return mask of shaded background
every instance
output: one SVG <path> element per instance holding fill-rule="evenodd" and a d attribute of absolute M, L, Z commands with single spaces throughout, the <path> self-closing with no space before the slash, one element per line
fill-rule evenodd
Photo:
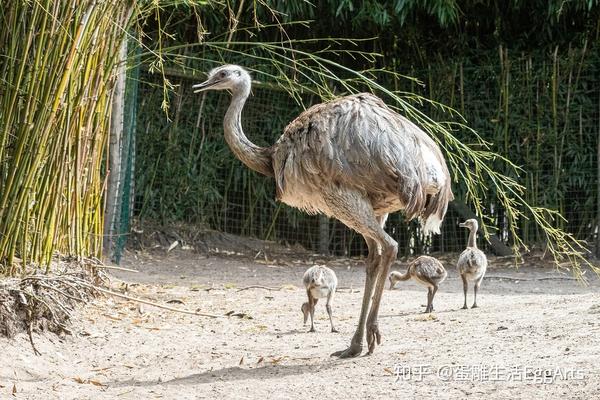
<path fill-rule="evenodd" d="M 404 79 L 380 82 L 390 89 L 412 91 L 457 109 L 483 138 L 492 144 L 492 149 L 523 168 L 518 180 L 526 187 L 525 196 L 530 203 L 560 211 L 567 218 L 558 225 L 592 245 L 596 239 L 598 219 L 598 138 L 600 134 L 600 102 L 599 7 L 597 1 L 561 2 L 505 2 L 483 1 L 447 2 L 318 1 L 315 8 L 299 2 L 272 1 L 270 6 L 284 13 L 278 17 L 284 20 L 316 18 L 308 28 L 294 25 L 285 29 L 292 38 L 335 37 L 374 38 L 355 45 L 361 50 L 382 53 L 382 57 L 373 62 L 342 56 L 336 61 L 355 69 L 386 66 L 418 80 Z M 367 251 L 361 237 L 334 220 L 305 214 L 275 201 L 274 182 L 249 170 L 231 154 L 222 137 L 222 120 L 230 99 L 227 93 L 192 94 L 191 85 L 202 80 L 181 66 L 207 70 L 223 62 L 238 63 L 254 69 L 268 68 L 243 56 L 247 44 L 232 44 L 240 50 L 225 57 L 206 46 L 200 50 L 200 60 L 172 62 L 178 66 L 165 71 L 174 88 L 168 95 L 171 106 L 167 115 L 161 111 L 163 92 L 162 75 L 148 72 L 148 65 L 142 62 L 135 81 L 137 96 L 134 101 L 135 165 L 131 216 L 143 226 L 145 220 L 161 224 L 183 222 L 231 233 L 297 244 L 311 250 L 342 255 L 357 255 Z M 281 134 L 285 126 L 306 107 L 321 101 L 315 96 L 304 96 L 301 104 L 282 89 L 257 82 L 244 110 L 243 125 L 248 137 L 259 145 L 271 145 Z M 464 217 L 451 205 L 440 235 L 426 239 L 421 236 L 416 223 L 407 223 L 399 212 L 389 218 L 386 228 L 400 244 L 400 253 L 409 254 L 437 251 L 457 251 L 465 247 L 466 233 L 456 226 Z M 199 25 L 214 36 L 223 35 L 234 41 L 277 40 L 285 37 L 280 31 L 266 28 L 250 34 L 241 28 L 253 28 L 253 9 L 242 2 L 229 2 L 222 13 L 239 13 L 237 30 L 230 37 L 231 26 L 221 26 L 215 13 L 197 18 L 183 16 L 170 46 L 197 40 Z M 490 191 L 485 209 L 500 241 L 511 245 L 503 210 Z M 520 228 L 526 244 L 543 248 L 545 239 L 529 220 L 522 219 Z M 428 103 L 421 108 L 437 121 L 449 118 L 438 108 Z M 452 187 L 459 203 L 465 195 L 460 182 Z M 466 143 L 474 140 L 472 132 L 455 132 Z M 179 54 L 190 54 L 186 47 Z"/>

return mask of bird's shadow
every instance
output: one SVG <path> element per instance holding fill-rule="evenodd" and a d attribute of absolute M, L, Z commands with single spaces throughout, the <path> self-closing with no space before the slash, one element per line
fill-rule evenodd
<path fill-rule="evenodd" d="M 237 381 L 241 380 L 254 379 L 261 380 L 315 372 L 321 370 L 331 368 L 342 361 L 335 359 L 325 360 L 315 365 L 302 364 L 282 365 L 266 365 L 258 367 L 246 368 L 239 366 L 228 367 L 216 370 L 212 370 L 193 374 L 164 381 L 152 380 L 145 380 L 139 381 L 134 379 L 130 379 L 121 381 L 106 382 L 106 385 L 114 387 L 125 387 L 136 386 L 145 387 L 161 385 L 193 385 L 207 383 Z"/>
<path fill-rule="evenodd" d="M 306 333 L 310 333 L 309 330 L 310 327 L 306 327 L 305 329 L 298 329 L 296 328 L 288 330 L 281 330 L 269 331 L 265 333 L 271 335 L 276 336 L 284 336 L 302 334 Z"/>
<path fill-rule="evenodd" d="M 379 316 L 379 319 L 400 317 L 415 316 L 415 317 L 428 315 L 429 314 L 421 311 L 413 312 L 401 312 L 393 314 L 383 314 Z M 438 311 L 437 309 L 432 312 L 431 315 L 440 314 L 446 314 L 459 312 L 466 311 L 458 307 L 458 309 L 446 309 Z"/>

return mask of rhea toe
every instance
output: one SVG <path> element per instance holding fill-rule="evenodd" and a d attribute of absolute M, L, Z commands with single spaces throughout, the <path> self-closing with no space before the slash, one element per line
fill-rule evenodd
<path fill-rule="evenodd" d="M 392 271 L 389 277 L 390 285 L 390 290 L 394 288 L 395 284 L 399 281 L 405 281 L 412 279 L 424 286 L 428 288 L 426 313 L 430 313 L 434 310 L 433 305 L 433 299 L 438 290 L 439 286 L 447 277 L 447 273 L 444 267 L 439 260 L 429 256 L 420 256 L 409 264 L 405 273 L 396 271 Z"/>
<path fill-rule="evenodd" d="M 468 228 L 470 232 L 469 235 L 467 247 L 460 255 L 457 264 L 457 268 L 463 282 L 464 302 L 463 309 L 468 309 L 467 303 L 468 281 L 474 282 L 474 300 L 472 308 L 477 308 L 477 293 L 486 272 L 488 262 L 486 256 L 481 250 L 477 248 L 476 239 L 478 228 L 478 223 L 476 219 L 470 219 L 458 225 L 461 227 Z"/>
<path fill-rule="evenodd" d="M 305 325 L 310 314 L 311 324 L 310 332 L 315 332 L 314 323 L 314 310 L 319 298 L 327 298 L 326 303 L 326 309 L 330 320 L 331 328 L 331 332 L 338 332 L 334 325 L 331 305 L 338 283 L 337 278 L 333 270 L 324 266 L 316 265 L 307 270 L 303 276 L 303 282 L 307 292 L 308 301 L 302 304 L 301 310 L 304 316 L 304 323 Z"/>

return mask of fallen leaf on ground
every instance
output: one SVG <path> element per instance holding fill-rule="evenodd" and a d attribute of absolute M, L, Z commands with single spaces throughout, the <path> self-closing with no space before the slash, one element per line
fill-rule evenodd
<path fill-rule="evenodd" d="M 435 315 L 431 313 L 428 313 L 425 315 L 416 316 L 415 321 L 437 321 L 438 319 L 439 318 Z"/>
<path fill-rule="evenodd" d="M 241 318 L 249 319 L 253 319 L 253 317 L 248 314 L 241 312 L 236 312 L 232 310 L 224 314 L 226 316 L 233 316 Z"/>
<path fill-rule="evenodd" d="M 110 367 L 97 368 L 90 370 L 94 372 L 105 371 L 114 367 L 115 366 L 108 366 Z"/>
<path fill-rule="evenodd" d="M 179 241 L 177 240 L 175 241 L 171 244 L 167 250 L 167 254 L 168 253 L 173 250 L 173 249 L 179 245 Z"/>
<path fill-rule="evenodd" d="M 73 378 L 74 381 L 81 384 L 92 384 L 92 385 L 101 387 L 105 387 L 108 386 L 96 380 L 90 379 L 84 379 L 78 376 L 78 377 Z"/>
<path fill-rule="evenodd" d="M 142 327 L 144 328 L 151 331 L 157 331 L 161 329 L 157 327 L 156 327 Z"/>

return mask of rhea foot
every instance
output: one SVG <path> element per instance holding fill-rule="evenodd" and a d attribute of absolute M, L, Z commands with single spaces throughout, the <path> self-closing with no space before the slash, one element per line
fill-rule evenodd
<path fill-rule="evenodd" d="M 379 331 L 377 323 L 373 323 L 368 325 L 367 330 L 368 355 L 374 354 L 373 353 L 377 343 L 378 346 L 379 345 L 381 344 L 381 335 Z"/>
<path fill-rule="evenodd" d="M 345 358 L 351 358 L 356 357 L 360 355 L 362 351 L 362 344 L 356 344 L 355 342 L 351 342 L 351 346 L 346 349 L 341 351 L 337 351 L 331 354 L 332 357 Z"/>

